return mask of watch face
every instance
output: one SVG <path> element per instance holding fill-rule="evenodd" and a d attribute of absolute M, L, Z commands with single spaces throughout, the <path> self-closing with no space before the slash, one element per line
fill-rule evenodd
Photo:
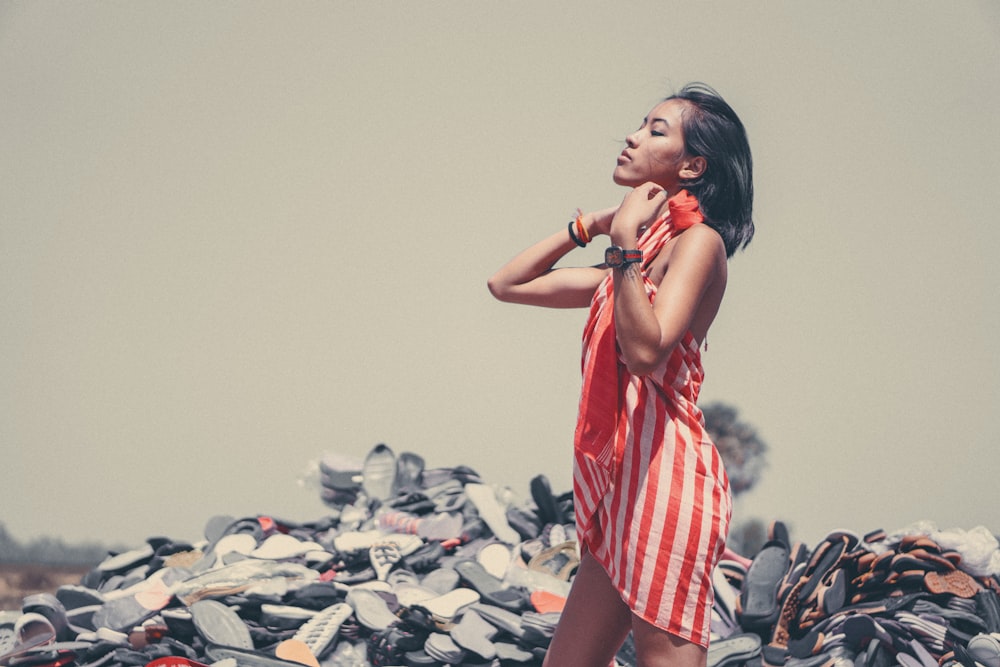
<path fill-rule="evenodd" d="M 610 246 L 605 252 L 605 263 L 611 267 L 618 267 L 622 265 L 624 260 L 623 250 L 619 247 L 615 246 Z"/>

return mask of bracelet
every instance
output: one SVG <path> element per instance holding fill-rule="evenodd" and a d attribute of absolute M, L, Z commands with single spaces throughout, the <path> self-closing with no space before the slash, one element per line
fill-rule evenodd
<path fill-rule="evenodd" d="M 575 221 L 578 236 L 586 243 L 590 243 L 591 238 L 582 221 L 583 211 L 578 208 L 577 211 L 577 215 Z"/>
<path fill-rule="evenodd" d="M 586 247 L 586 243 L 579 238 L 574 231 L 575 221 L 570 221 L 568 227 L 568 231 L 570 239 L 579 247 Z"/>

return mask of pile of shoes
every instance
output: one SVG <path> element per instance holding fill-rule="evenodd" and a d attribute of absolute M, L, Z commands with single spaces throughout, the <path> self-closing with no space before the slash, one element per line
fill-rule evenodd
<path fill-rule="evenodd" d="M 984 530 L 939 532 L 928 523 L 890 536 L 880 529 L 860 537 L 848 531 L 833 531 L 810 551 L 803 544 L 791 542 L 785 524 L 774 522 L 763 548 L 749 561 L 723 560 L 715 572 L 714 641 L 709 652 L 709 664 L 718 667 L 761 661 L 765 666 L 814 667 L 829 665 L 880 667 L 898 664 L 908 667 L 935 667 L 946 665 L 1000 667 L 1000 548 L 995 537 Z"/>
<path fill-rule="evenodd" d="M 314 522 L 294 523 L 264 515 L 245 518 L 215 516 L 206 523 L 203 540 L 193 544 L 152 537 L 140 548 L 110 555 L 76 584 L 24 598 L 21 610 L 0 613 L 0 665 L 151 666 L 211 665 L 249 667 L 361 665 L 539 665 L 553 633 L 578 563 L 571 493 L 555 495 L 543 474 L 531 481 L 531 500 L 522 500 L 506 488 L 487 484 L 468 467 L 426 469 L 422 457 L 377 445 L 360 464 L 330 456 L 321 463 L 322 498 L 329 508 L 327 516 Z"/>
<path fill-rule="evenodd" d="M 540 665 L 557 625 L 579 560 L 571 493 L 554 494 L 544 474 L 530 481 L 530 500 L 521 500 L 509 489 L 487 484 L 469 467 L 426 468 L 420 456 L 378 445 L 360 462 L 330 455 L 320 463 L 321 497 L 330 510 L 321 520 L 299 524 L 267 516 L 210 518 L 197 544 L 152 537 L 140 548 L 110 555 L 74 585 L 24 598 L 21 609 L 0 613 L 0 666 L 117 666 L 319 667 L 383 665 Z M 715 572 L 708 667 L 768 666 L 915 667 L 1000 667 L 1000 549 L 993 535 L 944 533 L 925 527 L 898 534 L 833 532 L 811 550 L 791 540 L 784 524 L 775 521 L 763 548 L 750 560 L 727 549 Z M 634 646 L 629 638 L 616 657 L 619 665 L 636 665 Z"/>

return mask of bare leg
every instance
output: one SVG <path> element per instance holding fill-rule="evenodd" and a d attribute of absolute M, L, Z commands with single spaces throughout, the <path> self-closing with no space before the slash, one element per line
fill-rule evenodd
<path fill-rule="evenodd" d="M 563 612 L 542 667 L 607 667 L 632 628 L 632 613 L 623 601 L 600 564 L 588 553 L 584 553 Z"/>
<path fill-rule="evenodd" d="M 632 629 L 636 650 L 637 660 L 639 667 L 662 667 L 668 665 L 675 667 L 705 667 L 707 660 L 707 649 L 669 633 L 633 615 Z"/>

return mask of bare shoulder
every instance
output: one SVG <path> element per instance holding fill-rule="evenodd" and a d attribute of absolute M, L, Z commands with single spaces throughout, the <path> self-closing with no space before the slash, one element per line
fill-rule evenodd
<path fill-rule="evenodd" d="M 720 259 L 725 263 L 726 255 L 724 241 L 718 232 L 706 224 L 696 224 L 686 230 L 678 236 L 672 254 L 675 260 L 682 257 L 716 261 Z"/>

